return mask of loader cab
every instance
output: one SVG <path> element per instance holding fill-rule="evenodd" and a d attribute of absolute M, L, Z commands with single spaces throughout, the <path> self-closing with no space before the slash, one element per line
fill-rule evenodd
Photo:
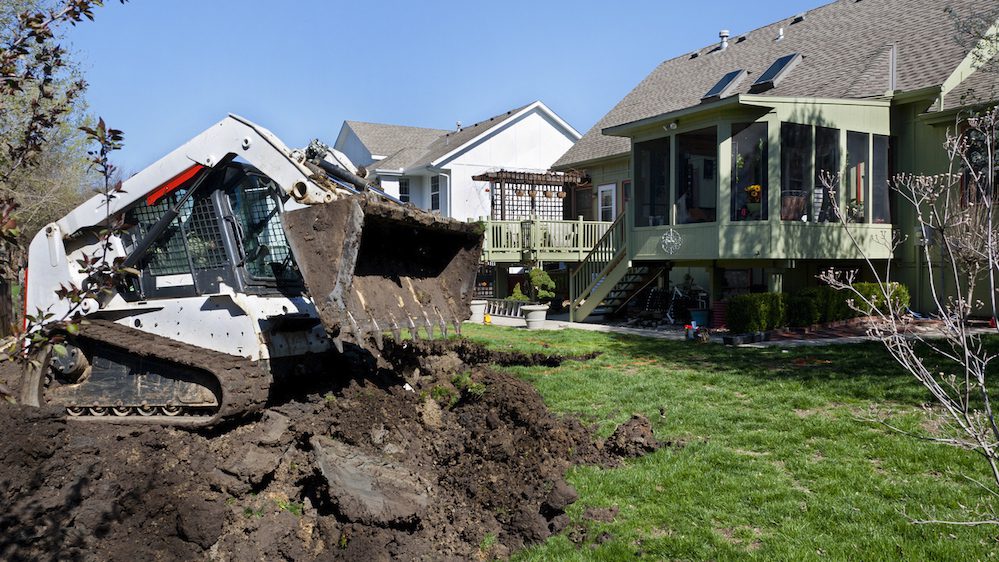
<path fill-rule="evenodd" d="M 128 300 L 143 300 L 192 296 L 218 293 L 223 283 L 240 293 L 294 296 L 304 294 L 304 284 L 295 263 L 281 223 L 284 202 L 282 192 L 272 180 L 251 166 L 234 162 L 224 168 L 211 171 L 211 175 L 182 206 L 179 213 L 140 263 L 138 276 L 129 279 L 120 292 Z M 166 194 L 151 196 L 126 214 L 126 223 L 131 226 L 122 238 L 126 251 L 131 251 L 161 217 L 177 204 L 194 183 L 193 178 Z"/>

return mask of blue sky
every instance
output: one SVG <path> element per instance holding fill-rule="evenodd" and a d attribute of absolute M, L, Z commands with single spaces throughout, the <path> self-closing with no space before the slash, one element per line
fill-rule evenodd
<path fill-rule="evenodd" d="M 92 21 L 67 30 L 66 36 L 90 85 L 87 98 L 91 111 L 125 132 L 126 146 L 115 158 L 126 173 L 135 173 L 232 111 L 269 128 L 291 146 L 303 146 L 314 136 L 332 143 L 345 119 L 450 129 L 460 119 L 465 125 L 540 99 L 583 134 L 660 62 L 717 41 L 718 31 L 726 27 L 735 35 L 821 5 L 822 0 L 786 0 L 778 3 L 738 0 L 679 2 L 664 0 L 627 0 L 622 2 L 517 0 L 499 2 L 370 0 L 350 2 L 311 0 L 133 0 L 124 6 L 109 0 Z"/>

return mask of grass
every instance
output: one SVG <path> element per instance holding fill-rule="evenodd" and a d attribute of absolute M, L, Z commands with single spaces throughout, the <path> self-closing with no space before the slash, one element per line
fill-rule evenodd
<path fill-rule="evenodd" d="M 967 519 L 968 509 L 981 504 L 985 495 L 963 475 L 988 480 L 986 469 L 974 454 L 900 435 L 868 420 L 872 407 L 890 416 L 892 423 L 917 432 L 932 420 L 920 406 L 932 400 L 927 391 L 895 365 L 878 343 L 779 350 L 732 348 L 583 331 L 533 332 L 500 327 L 466 326 L 464 334 L 493 348 L 561 354 L 604 353 L 592 361 L 567 363 L 557 368 L 508 368 L 511 372 L 535 384 L 552 410 L 575 415 L 596 425 L 602 437 L 635 412 L 649 417 L 659 440 L 681 440 L 685 446 L 667 448 L 614 469 L 585 466 L 573 468 L 568 477 L 581 497 L 568 511 L 573 524 L 586 528 L 585 542 L 575 545 L 564 533 L 516 555 L 521 560 L 630 559 L 851 559 L 970 560 L 999 558 L 999 528 L 912 524 L 911 519 Z M 609 523 L 584 520 L 582 512 L 589 507 L 619 507 L 618 515 Z"/>

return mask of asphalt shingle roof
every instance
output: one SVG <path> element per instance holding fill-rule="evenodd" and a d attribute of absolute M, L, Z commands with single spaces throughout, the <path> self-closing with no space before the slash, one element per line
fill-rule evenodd
<path fill-rule="evenodd" d="M 382 160 L 370 166 L 375 169 L 388 170 L 402 169 L 429 165 L 453 150 L 469 142 L 479 135 L 503 123 L 532 104 L 528 104 L 465 127 L 458 131 L 452 131 L 350 121 L 346 122 L 373 154 L 387 156 Z"/>
<path fill-rule="evenodd" d="M 602 135 L 603 129 L 698 105 L 703 95 L 727 72 L 742 68 L 751 73 L 731 94 L 749 93 L 752 83 L 780 56 L 799 52 L 804 58 L 776 87 L 759 95 L 790 97 L 866 98 L 883 95 L 888 88 L 890 45 L 895 43 L 897 50 L 896 90 L 910 91 L 943 83 L 965 56 L 965 48 L 956 41 L 954 19 L 945 11 L 949 7 L 958 15 L 984 12 L 995 8 L 995 0 L 839 0 L 807 12 L 803 20 L 794 24 L 791 16 L 742 35 L 732 34 L 728 50 L 719 50 L 717 42 L 697 51 L 696 58 L 689 53 L 663 62 L 657 67 L 556 162 L 554 167 L 564 167 L 605 157 L 626 154 L 630 149 L 629 139 Z M 784 39 L 776 41 L 780 28 L 784 28 Z"/>
<path fill-rule="evenodd" d="M 359 139 L 373 155 L 387 156 L 392 155 L 405 148 L 420 147 L 425 147 L 442 135 L 449 132 L 445 130 L 355 121 L 346 121 L 347 125 L 351 128 Z"/>

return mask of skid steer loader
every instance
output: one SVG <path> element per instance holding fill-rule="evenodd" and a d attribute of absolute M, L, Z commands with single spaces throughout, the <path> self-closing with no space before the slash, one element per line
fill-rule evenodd
<path fill-rule="evenodd" d="M 299 363 L 308 354 L 344 349 L 344 342 L 377 352 L 386 337 L 432 338 L 459 328 L 467 317 L 483 236 L 478 225 L 443 218 L 400 202 L 359 176 L 345 156 L 315 140 L 306 150 L 290 150 L 268 130 L 232 114 L 128 180 L 113 199 L 98 195 L 43 229 L 30 242 L 25 297 L 26 312 L 45 311 L 61 317 L 71 305 L 56 296 L 61 286 L 89 284 L 77 261 L 85 256 L 100 255 L 138 273 L 119 280 L 115 294 L 82 303 L 81 329 L 59 334 L 63 346 L 41 346 L 24 374 L 20 398 L 26 405 L 56 404 L 80 419 L 205 425 L 260 409 L 266 400 L 274 373 Z M 111 216 L 123 217 L 126 229 L 112 235 L 105 254 L 100 233 Z"/>

